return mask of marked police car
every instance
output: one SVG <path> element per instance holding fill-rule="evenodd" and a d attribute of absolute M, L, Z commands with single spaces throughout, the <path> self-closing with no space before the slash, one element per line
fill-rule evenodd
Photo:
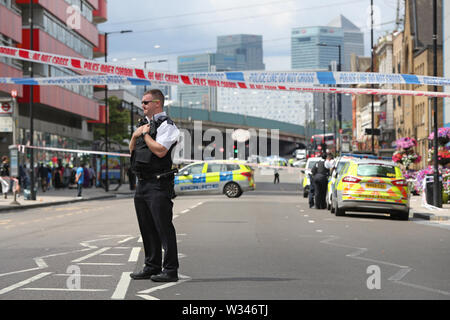
<path fill-rule="evenodd" d="M 346 211 L 355 211 L 389 213 L 392 217 L 408 221 L 410 205 L 409 206 L 410 195 L 408 189 L 408 184 L 399 168 L 391 161 L 372 159 L 355 159 L 348 162 L 343 168 L 337 179 L 332 201 L 332 209 L 336 216 L 343 216 Z"/>
<path fill-rule="evenodd" d="M 230 198 L 236 198 L 241 196 L 243 192 L 255 189 L 253 170 L 246 165 L 235 161 L 201 161 L 189 165 L 179 170 L 179 172 L 175 177 L 174 183 L 175 185 L 175 193 L 178 195 L 185 194 L 208 193 L 223 193 Z"/>

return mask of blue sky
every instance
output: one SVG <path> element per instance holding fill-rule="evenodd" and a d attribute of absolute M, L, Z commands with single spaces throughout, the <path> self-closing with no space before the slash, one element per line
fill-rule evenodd
<path fill-rule="evenodd" d="M 108 61 L 143 67 L 144 61 L 165 59 L 167 62 L 147 64 L 147 68 L 176 72 L 176 59 L 178 55 L 212 52 L 216 51 L 216 39 L 218 35 L 236 34 L 241 33 L 263 35 L 264 62 L 267 70 L 290 70 L 290 34 L 292 28 L 309 26 L 326 25 L 341 13 L 365 32 L 365 46 L 366 56 L 370 51 L 370 0 L 318 0 L 314 1 L 294 0 L 193 0 L 186 1 L 174 0 L 157 1 L 137 0 L 108 0 L 108 22 L 99 25 L 99 30 L 108 32 L 132 29 L 134 33 L 109 35 Z M 389 31 L 394 30 L 397 0 L 374 0 L 375 39 Z"/>

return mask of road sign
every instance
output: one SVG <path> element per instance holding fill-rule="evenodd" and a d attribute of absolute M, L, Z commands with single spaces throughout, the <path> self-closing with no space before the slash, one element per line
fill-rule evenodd
<path fill-rule="evenodd" d="M 1 102 L 0 105 L 0 113 L 4 113 L 2 114 L 8 113 L 12 113 L 12 108 L 10 103 L 6 102 Z"/>

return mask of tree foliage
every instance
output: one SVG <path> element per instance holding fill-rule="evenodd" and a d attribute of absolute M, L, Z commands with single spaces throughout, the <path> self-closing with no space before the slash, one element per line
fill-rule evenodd
<path fill-rule="evenodd" d="M 129 129 L 130 123 L 130 110 L 121 110 L 121 101 L 117 97 L 113 96 L 108 98 L 109 116 L 110 120 L 108 126 L 108 138 L 110 141 L 114 141 L 122 145 L 126 145 L 128 143 L 124 143 L 124 139 L 130 139 L 130 133 Z M 94 131 L 94 140 L 104 140 L 105 132 L 105 124 L 95 124 Z"/>

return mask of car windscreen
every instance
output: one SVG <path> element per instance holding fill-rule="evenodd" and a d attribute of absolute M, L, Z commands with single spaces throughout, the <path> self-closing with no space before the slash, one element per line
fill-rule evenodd
<path fill-rule="evenodd" d="M 395 166 L 391 165 L 374 163 L 374 164 L 369 163 L 367 164 L 359 164 L 357 170 L 357 174 L 358 176 L 367 177 L 374 177 L 391 178 L 395 178 L 396 176 Z"/>

